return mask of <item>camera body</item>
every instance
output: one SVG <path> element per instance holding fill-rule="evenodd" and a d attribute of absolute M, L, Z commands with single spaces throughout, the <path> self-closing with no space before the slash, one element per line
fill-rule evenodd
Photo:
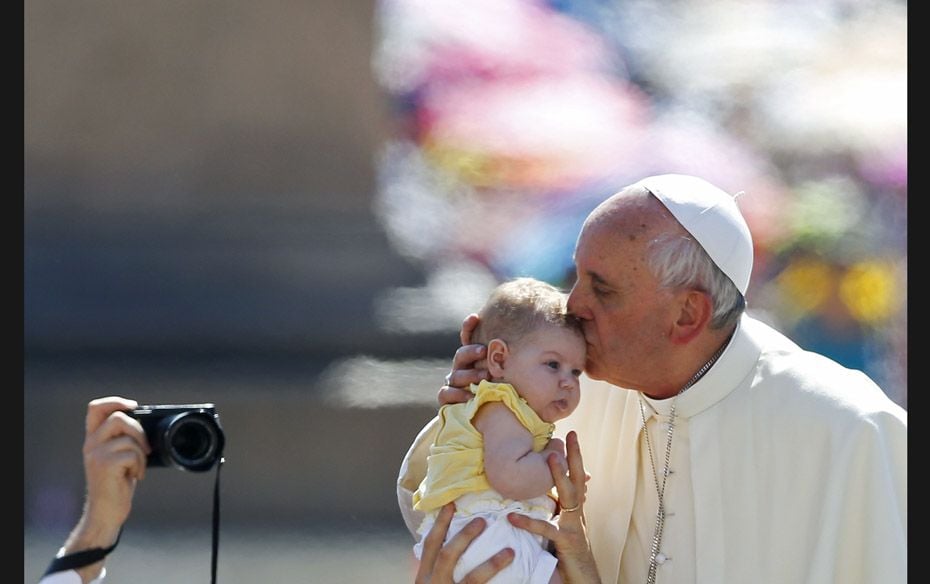
<path fill-rule="evenodd" d="M 222 457 L 225 438 L 214 404 L 210 403 L 193 404 L 140 405 L 128 413 L 140 422 L 144 430 L 151 449 L 147 462 L 148 467 L 172 466 L 182 470 L 197 472 L 209 471 Z"/>

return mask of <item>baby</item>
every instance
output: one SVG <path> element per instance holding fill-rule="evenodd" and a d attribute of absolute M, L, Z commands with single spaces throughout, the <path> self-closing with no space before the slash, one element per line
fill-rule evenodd
<path fill-rule="evenodd" d="M 447 534 L 447 541 L 478 515 L 486 520 L 486 528 L 460 558 L 453 577 L 459 582 L 469 571 L 506 546 L 515 550 L 514 561 L 490 581 L 494 583 L 562 583 L 554 556 L 544 549 L 541 537 L 510 525 L 505 516 L 511 511 L 550 521 L 556 505 L 550 494 L 554 483 L 545 457 L 552 451 L 564 454 L 564 443 L 552 437 L 555 422 L 571 414 L 579 404 L 579 379 L 585 363 L 586 347 L 579 321 L 566 313 L 566 295 L 547 283 L 530 278 L 516 278 L 497 287 L 479 313 L 479 322 L 471 341 L 487 345 L 487 366 L 492 380 L 469 387 L 475 395 L 469 402 L 443 405 L 439 410 L 440 428 L 427 460 L 427 475 L 413 496 L 414 509 L 426 512 L 414 553 L 420 559 L 423 538 L 435 521 L 439 508 L 453 500 L 457 509 Z"/>

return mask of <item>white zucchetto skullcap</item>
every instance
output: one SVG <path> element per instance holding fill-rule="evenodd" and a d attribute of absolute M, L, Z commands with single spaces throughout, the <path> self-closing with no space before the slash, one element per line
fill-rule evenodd
<path fill-rule="evenodd" d="M 651 192 L 674 216 L 677 220 L 699 243 L 718 267 L 728 276 L 745 297 L 753 265 L 753 244 L 748 225 L 739 210 L 734 197 L 703 179 L 689 175 L 665 174 L 646 178 L 636 183 Z"/>

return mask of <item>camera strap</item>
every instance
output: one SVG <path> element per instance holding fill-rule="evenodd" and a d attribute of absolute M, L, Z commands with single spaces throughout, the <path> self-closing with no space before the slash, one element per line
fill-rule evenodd
<path fill-rule="evenodd" d="M 110 546 L 106 548 L 93 548 L 54 558 L 44 574 L 43 578 L 52 573 L 76 569 L 90 565 L 102 560 L 117 547 L 122 532 L 121 528 L 114 543 Z"/>
<path fill-rule="evenodd" d="M 217 466 L 214 490 L 213 516 L 212 523 L 212 545 L 211 568 L 211 584 L 215 584 L 216 580 L 217 565 L 219 536 L 220 510 L 220 471 L 225 459 L 221 456 L 217 462 Z"/>

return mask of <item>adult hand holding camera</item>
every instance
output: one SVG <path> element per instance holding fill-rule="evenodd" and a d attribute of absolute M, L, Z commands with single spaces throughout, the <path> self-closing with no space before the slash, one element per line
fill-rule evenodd
<path fill-rule="evenodd" d="M 149 447 L 145 434 L 140 423 L 125 412 L 138 406 L 137 401 L 117 396 L 110 396 L 92 400 L 87 407 L 83 456 L 87 491 L 82 516 L 67 540 L 60 555 L 72 554 L 93 548 L 107 548 L 113 545 L 130 513 L 137 481 L 144 478 Z M 104 560 L 76 569 L 83 583 L 89 582 L 98 577 L 103 569 Z"/>

